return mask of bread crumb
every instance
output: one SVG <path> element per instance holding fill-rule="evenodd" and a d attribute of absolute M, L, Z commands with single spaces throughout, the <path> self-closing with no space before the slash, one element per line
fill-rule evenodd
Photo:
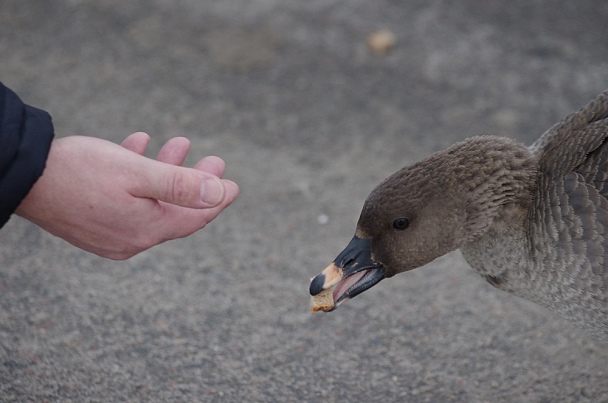
<path fill-rule="evenodd" d="M 318 311 L 324 311 L 332 309 L 334 307 L 333 292 L 335 287 L 331 287 L 324 290 L 318 294 L 311 297 L 310 303 L 311 311 L 313 314 Z"/>

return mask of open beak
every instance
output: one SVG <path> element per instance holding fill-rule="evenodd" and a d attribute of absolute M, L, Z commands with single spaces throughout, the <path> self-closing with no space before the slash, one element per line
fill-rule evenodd
<path fill-rule="evenodd" d="M 344 302 L 372 287 L 385 278 L 385 271 L 383 266 L 379 263 L 373 260 L 371 252 L 371 238 L 361 238 L 354 236 L 348 245 L 337 257 L 332 264 L 331 264 L 312 280 L 309 291 L 312 296 L 314 296 L 329 288 L 334 287 L 333 294 L 334 306 L 326 312 L 332 311 Z"/>

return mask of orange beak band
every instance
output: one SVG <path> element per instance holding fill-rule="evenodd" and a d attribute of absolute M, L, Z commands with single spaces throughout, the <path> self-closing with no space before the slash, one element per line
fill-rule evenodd
<path fill-rule="evenodd" d="M 332 263 L 327 267 L 318 275 L 311 282 L 309 291 L 312 296 L 316 295 L 338 283 L 342 278 L 343 274 L 343 270 Z"/>

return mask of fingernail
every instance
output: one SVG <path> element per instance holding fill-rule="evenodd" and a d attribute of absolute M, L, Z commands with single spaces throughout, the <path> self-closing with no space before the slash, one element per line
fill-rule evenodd
<path fill-rule="evenodd" d="M 218 205 L 224 198 L 225 190 L 224 186 L 219 179 L 213 178 L 208 178 L 202 181 L 200 190 L 201 194 L 201 200 L 206 203 L 213 206 Z"/>

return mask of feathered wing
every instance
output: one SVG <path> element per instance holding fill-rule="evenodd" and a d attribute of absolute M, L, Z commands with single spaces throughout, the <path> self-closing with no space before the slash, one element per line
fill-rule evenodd
<path fill-rule="evenodd" d="M 591 327 L 591 331 L 602 338 L 608 339 L 608 112 L 608 90 L 582 109 L 547 131 L 531 148 L 539 158 L 539 179 L 531 221 L 532 245 L 540 271 L 537 275 L 544 277 L 552 284 L 554 299 L 545 301 L 557 311 L 586 327 Z"/>
<path fill-rule="evenodd" d="M 608 136 L 608 129 L 606 121 L 608 117 L 608 90 L 606 90 L 577 112 L 572 114 L 548 130 L 533 144 L 529 147 L 532 152 L 539 156 L 540 171 L 554 177 L 562 176 L 584 163 L 587 156 L 603 144 Z"/>

